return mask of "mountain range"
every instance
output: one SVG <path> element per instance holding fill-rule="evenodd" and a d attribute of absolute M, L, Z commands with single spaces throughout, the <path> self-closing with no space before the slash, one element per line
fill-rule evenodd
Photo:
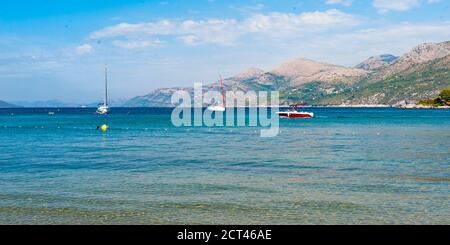
<path fill-rule="evenodd" d="M 78 103 L 59 101 L 61 100 L 45 100 L 43 101 L 12 101 L 11 103 L 20 107 L 35 108 L 64 108 L 71 107 L 69 108 L 86 107 L 97 107 L 101 102 L 101 101 L 89 103 L 82 104 Z M 123 104 L 129 100 L 125 99 L 113 99 L 115 100 L 111 100 L 107 103 L 112 107 L 119 107 L 123 105 Z"/>
<path fill-rule="evenodd" d="M 20 107 L 35 108 L 52 108 L 71 107 L 78 107 L 78 104 L 75 103 L 65 102 L 58 100 L 48 100 L 44 101 L 12 101 L 11 103 L 18 105 L 22 106 Z"/>
<path fill-rule="evenodd" d="M 348 67 L 318 62 L 303 58 L 299 58 L 285 63 L 270 71 L 266 71 L 256 68 L 251 68 L 224 80 L 224 88 L 228 91 L 267 91 L 276 90 L 280 91 L 280 103 L 284 104 L 301 102 L 316 105 L 355 105 L 359 104 L 372 105 L 394 105 L 405 100 L 419 100 L 433 97 L 437 95 L 441 89 L 450 88 L 450 41 L 439 43 L 424 43 L 399 57 L 389 54 L 385 54 L 371 57 L 354 67 Z M 174 87 L 158 89 L 146 95 L 133 98 L 122 105 L 127 107 L 144 106 L 159 106 L 163 107 L 171 106 L 171 96 L 175 91 L 183 90 L 193 94 L 193 88 Z M 205 90 L 219 90 L 217 82 L 203 86 Z"/>
<path fill-rule="evenodd" d="M 4 101 L 1 101 L 0 99 L 0 108 L 14 108 L 18 107 L 18 106 L 8 103 Z"/>

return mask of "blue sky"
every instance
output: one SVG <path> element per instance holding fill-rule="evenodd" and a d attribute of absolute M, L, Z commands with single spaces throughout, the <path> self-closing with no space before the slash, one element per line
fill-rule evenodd
<path fill-rule="evenodd" d="M 437 42 L 450 40 L 450 1 L 444 0 L 265 0 L 179 0 L 64 0 L 13 0 L 2 1 L 0 11 L 0 100 L 14 101 L 55 99 L 82 103 L 100 100 L 102 95 L 102 67 L 106 62 L 110 68 L 110 93 L 112 98 L 121 99 L 145 94 L 159 87 L 190 86 L 195 82 L 210 82 L 216 79 L 219 71 L 225 76 L 232 76 L 249 67 L 258 67 L 269 71 L 286 60 L 302 57 L 351 67 L 370 56 L 385 53 L 400 55 L 421 42 Z"/>

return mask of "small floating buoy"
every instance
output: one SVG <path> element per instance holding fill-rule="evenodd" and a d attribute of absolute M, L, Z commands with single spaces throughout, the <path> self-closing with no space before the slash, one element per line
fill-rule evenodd
<path fill-rule="evenodd" d="M 100 130 L 104 132 L 108 130 L 109 128 L 109 126 L 105 124 L 101 125 L 103 126 L 97 126 L 97 129 Z"/>

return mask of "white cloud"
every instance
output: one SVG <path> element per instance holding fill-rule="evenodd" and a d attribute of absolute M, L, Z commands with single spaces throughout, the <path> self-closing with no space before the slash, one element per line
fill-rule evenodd
<path fill-rule="evenodd" d="M 336 4 L 340 4 L 348 7 L 352 5 L 353 1 L 354 0 L 327 0 L 326 3 L 327 4 L 331 4 L 329 5 Z"/>
<path fill-rule="evenodd" d="M 436 23 L 404 23 L 373 28 L 366 28 L 352 32 L 339 33 L 334 35 L 326 36 L 314 37 L 305 41 L 304 48 L 311 56 L 316 55 L 320 57 L 324 57 L 323 60 L 333 63 L 345 65 L 354 65 L 371 56 L 386 53 L 391 53 L 395 55 L 400 55 L 412 49 L 413 47 L 422 43 L 447 41 L 450 34 L 450 22 L 440 22 Z"/>
<path fill-rule="evenodd" d="M 238 11 L 245 14 L 259 12 L 265 8 L 265 5 L 263 4 L 255 4 L 257 5 L 252 5 L 238 6 L 232 5 L 231 4 L 230 9 L 237 11 Z"/>
<path fill-rule="evenodd" d="M 174 32 L 175 25 L 172 21 L 166 20 L 161 20 L 163 21 L 155 22 L 141 23 L 135 24 L 123 23 L 105 28 L 99 31 L 91 33 L 89 37 L 92 39 L 98 39 L 115 37 L 120 36 L 129 36 L 146 34 L 147 35 L 166 35 L 170 34 Z"/>
<path fill-rule="evenodd" d="M 429 4 L 440 2 L 440 0 L 373 0 L 373 6 L 381 13 L 385 13 L 389 11 L 406 11 L 418 6 L 422 4 L 422 2 Z"/>
<path fill-rule="evenodd" d="M 95 51 L 94 50 L 93 46 L 92 46 L 88 44 L 82 44 L 84 45 L 77 46 L 75 49 L 75 53 L 78 55 L 86 55 L 91 53 Z"/>
<path fill-rule="evenodd" d="M 419 1 L 417 0 L 374 0 L 373 2 L 373 6 L 378 9 L 379 13 L 384 13 L 390 11 L 390 10 L 401 11 L 405 11 L 410 9 L 419 5 Z"/>
<path fill-rule="evenodd" d="M 154 47 L 163 45 L 165 43 L 157 39 L 153 41 L 145 40 L 114 40 L 112 43 L 116 46 L 121 48 L 133 50 L 134 49 L 141 49 L 149 47 Z"/>
<path fill-rule="evenodd" d="M 272 13 L 267 15 L 259 14 L 253 16 L 245 21 L 244 26 L 245 30 L 251 32 L 260 32 L 271 33 L 275 35 L 288 32 L 294 35 L 311 32 L 320 31 L 328 29 L 337 29 L 343 26 L 353 26 L 360 23 L 359 19 L 351 15 L 350 15 L 334 9 L 323 12 L 315 11 L 317 12 L 309 12 L 300 14 Z"/>
<path fill-rule="evenodd" d="M 187 45 L 212 44 L 229 45 L 233 44 L 241 37 L 248 34 L 255 34 L 275 36 L 286 36 L 284 35 L 298 36 L 306 33 L 317 32 L 332 29 L 337 29 L 341 27 L 358 25 L 360 22 L 359 18 L 334 9 L 323 12 L 307 12 L 298 14 L 273 12 L 268 14 L 255 14 L 243 20 L 227 19 L 187 20 L 182 21 L 164 20 L 156 22 L 139 23 L 137 24 L 123 23 L 105 28 L 90 34 L 89 39 L 125 38 L 129 40 L 145 40 L 157 38 L 159 36 L 173 36 Z"/>
<path fill-rule="evenodd" d="M 450 22 L 443 22 L 441 23 L 405 23 L 383 27 L 371 29 L 364 29 L 354 33 L 353 37 L 363 40 L 363 39 L 370 40 L 377 42 L 383 41 L 387 42 L 391 40 L 394 41 L 405 41 L 411 38 L 417 38 L 425 40 L 429 38 L 439 37 L 441 38 L 450 37 Z"/>
<path fill-rule="evenodd" d="M 188 35 L 184 36 L 181 36 L 180 39 L 181 40 L 187 45 L 191 45 L 193 46 L 197 44 L 199 40 L 199 38 L 197 36 L 193 35 Z"/>

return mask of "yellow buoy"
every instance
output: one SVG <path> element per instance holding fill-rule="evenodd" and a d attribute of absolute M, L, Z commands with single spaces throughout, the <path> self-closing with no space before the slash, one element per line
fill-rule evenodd
<path fill-rule="evenodd" d="M 109 126 L 105 124 L 104 124 L 99 128 L 103 131 L 107 131 L 109 128 Z"/>

